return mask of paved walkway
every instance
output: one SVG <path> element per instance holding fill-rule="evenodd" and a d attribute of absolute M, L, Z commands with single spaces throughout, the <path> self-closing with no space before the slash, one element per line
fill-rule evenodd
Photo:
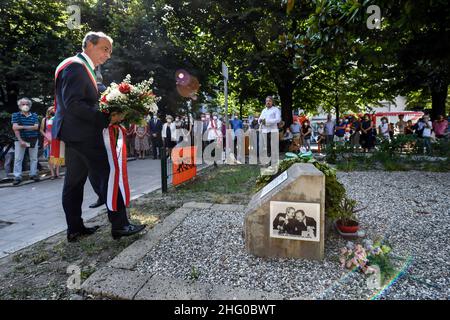
<path fill-rule="evenodd" d="M 46 180 L 36 183 L 32 183 L 15 187 L 0 188 L 0 258 L 58 233 L 66 230 L 66 223 L 61 201 L 61 195 L 63 183 L 63 179 L 56 180 Z M 144 159 L 129 162 L 129 180 L 132 199 L 161 187 L 160 168 L 160 160 Z M 89 204 L 95 202 L 97 198 L 88 180 L 85 186 L 83 208 L 83 219 L 86 221 L 96 216 L 103 210 L 104 206 L 94 209 L 88 208 Z M 6 222 L 12 222 L 9 226 Z"/>

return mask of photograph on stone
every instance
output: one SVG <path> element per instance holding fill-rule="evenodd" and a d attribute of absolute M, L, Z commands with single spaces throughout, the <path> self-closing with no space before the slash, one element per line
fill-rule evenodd
<path fill-rule="evenodd" d="M 270 237 L 277 238 L 320 242 L 320 203 L 273 201 L 270 201 Z"/>

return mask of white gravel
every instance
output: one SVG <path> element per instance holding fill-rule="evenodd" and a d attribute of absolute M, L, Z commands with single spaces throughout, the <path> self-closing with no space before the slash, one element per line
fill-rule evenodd
<path fill-rule="evenodd" d="M 318 299 L 368 299 L 378 292 L 368 288 L 365 275 L 341 269 L 338 262 L 339 249 L 347 242 L 334 233 L 328 234 L 325 245 L 325 258 L 323 262 L 289 259 L 265 259 L 253 257 L 246 252 L 242 235 L 244 216 L 243 212 L 221 212 L 205 210 L 198 210 L 191 213 L 178 228 L 153 248 L 138 267 L 139 272 L 150 273 L 191 280 L 193 266 L 198 272 L 198 282 L 280 293 L 287 299 L 309 298 Z M 395 262 L 400 269 L 406 258 L 412 257 L 412 263 L 406 274 L 379 295 L 379 299 L 450 299 L 450 207 L 449 203 L 450 173 L 393 172 L 364 172 L 338 173 L 338 178 L 345 184 L 349 196 L 359 201 L 361 206 L 368 206 L 359 216 L 362 227 L 367 233 L 367 238 L 385 237 L 392 245 L 394 254 L 402 258 Z"/>

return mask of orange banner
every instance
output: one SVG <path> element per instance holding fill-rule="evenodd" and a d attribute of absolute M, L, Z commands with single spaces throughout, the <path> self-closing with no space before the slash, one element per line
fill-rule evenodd
<path fill-rule="evenodd" d="M 172 184 L 175 186 L 180 184 L 191 179 L 196 176 L 197 171 L 195 158 L 196 152 L 196 147 L 180 147 L 172 149 L 172 169 L 173 175 Z"/>

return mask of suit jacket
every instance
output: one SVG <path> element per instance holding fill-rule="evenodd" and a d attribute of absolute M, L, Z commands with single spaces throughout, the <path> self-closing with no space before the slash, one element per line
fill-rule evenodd
<path fill-rule="evenodd" d="M 56 81 L 56 98 L 57 108 L 52 128 L 52 136 L 60 139 L 65 142 L 87 141 L 95 138 L 100 139 L 102 130 L 108 125 L 107 119 L 98 109 L 99 94 L 96 87 L 91 80 L 84 66 L 79 63 L 72 63 L 60 72 Z"/>
<path fill-rule="evenodd" d="M 162 133 L 163 124 L 161 120 L 159 119 L 158 118 L 155 125 L 154 119 L 152 119 L 148 121 L 148 125 L 150 129 L 150 134 L 152 139 L 161 138 L 161 131 Z M 158 134 L 157 135 L 156 137 L 151 136 L 154 134 Z"/>

